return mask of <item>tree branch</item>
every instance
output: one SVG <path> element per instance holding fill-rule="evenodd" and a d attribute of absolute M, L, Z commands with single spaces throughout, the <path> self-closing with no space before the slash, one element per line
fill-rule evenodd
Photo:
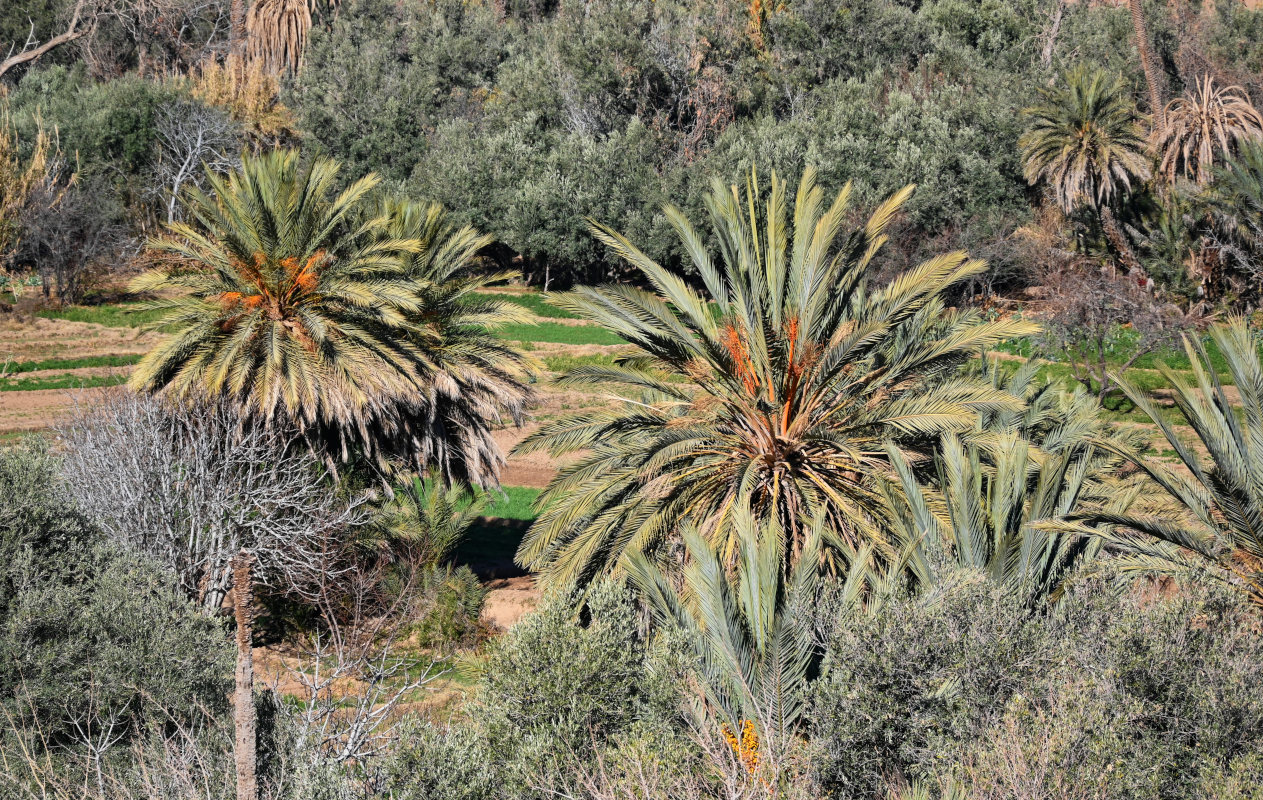
<path fill-rule="evenodd" d="M 53 49 L 83 36 L 88 31 L 80 28 L 81 14 L 88 0 L 78 0 L 75 7 L 66 31 L 50 39 L 43 44 L 35 47 L 30 47 L 28 38 L 28 44 L 21 52 L 11 55 L 0 63 L 0 79 L 12 69 L 20 65 L 34 61 Z"/>

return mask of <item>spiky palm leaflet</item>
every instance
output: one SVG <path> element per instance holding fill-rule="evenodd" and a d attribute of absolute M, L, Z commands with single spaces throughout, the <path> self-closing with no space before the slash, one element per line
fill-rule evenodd
<path fill-rule="evenodd" d="M 1096 514 L 1087 518 L 1127 528 L 1102 535 L 1111 542 L 1126 549 L 1129 555 L 1117 561 L 1124 570 L 1142 573 L 1164 573 L 1189 578 L 1208 576 L 1245 593 L 1253 603 L 1263 607 L 1263 365 L 1259 362 L 1263 338 L 1241 318 L 1211 328 L 1210 335 L 1225 360 L 1239 402 L 1234 402 L 1198 337 L 1186 336 L 1184 343 L 1194 379 L 1191 383 L 1165 365 L 1158 366 L 1164 379 L 1172 387 L 1175 406 L 1209 456 L 1204 460 L 1157 410 L 1150 398 L 1131 383 L 1121 379 L 1118 384 L 1139 409 L 1148 414 L 1180 461 L 1181 470 L 1132 454 L 1128 456 L 1180 507 L 1182 515 Z"/>
<path fill-rule="evenodd" d="M 1001 413 L 984 420 L 976 436 L 945 435 L 928 471 L 931 481 L 919 480 L 912 465 L 892 454 L 899 480 L 884 487 L 897 539 L 914 548 L 907 565 L 915 586 L 934 586 L 940 566 L 945 562 L 978 569 L 1032 608 L 1059 597 L 1066 578 L 1101 553 L 1101 539 L 1048 527 L 1068 515 L 1085 511 L 1127 512 L 1138 496 L 1140 485 L 1114 477 L 1126 460 L 1119 452 L 1141 452 L 1143 438 L 1135 431 L 1113 428 L 1102 417 L 1098 403 L 1080 388 L 1070 395 L 1047 383 L 1036 383 L 1037 362 L 1030 361 L 1005 381 L 1000 378 L 998 364 L 992 369 L 993 383 L 1025 401 L 1022 411 Z M 1093 443 L 1099 438 L 1111 442 L 1110 450 Z"/>
<path fill-rule="evenodd" d="M 775 759 L 779 750 L 790 743 L 804 711 L 809 673 L 819 654 L 816 650 L 811 609 L 819 591 L 820 526 L 811 526 L 803 542 L 802 557 L 785 572 L 785 532 L 775 522 L 762 527 L 750 513 L 742 511 L 733 519 L 738 548 L 735 568 L 730 575 L 704 535 L 689 525 L 682 538 L 689 557 L 679 582 L 640 553 L 628 559 L 628 575 L 660 623 L 680 631 L 700 663 L 703 722 L 723 727 L 734 735 L 750 724 L 763 759 Z"/>

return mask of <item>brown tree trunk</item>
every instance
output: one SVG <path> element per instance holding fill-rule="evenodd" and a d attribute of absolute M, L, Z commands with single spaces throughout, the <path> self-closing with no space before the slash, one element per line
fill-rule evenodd
<path fill-rule="evenodd" d="M 246 8 L 247 0 L 232 0 L 230 7 L 230 30 L 229 35 L 230 55 L 238 59 L 242 59 L 245 53 L 246 37 Z"/>
<path fill-rule="evenodd" d="M 236 633 L 237 658 L 235 676 L 234 707 L 236 787 L 236 800 L 258 800 L 256 763 L 256 720 L 253 693 L 252 637 L 254 616 L 252 574 L 255 557 L 243 549 L 232 560 L 234 607 L 237 628 Z"/>
<path fill-rule="evenodd" d="M 1049 30 L 1041 54 L 1041 64 L 1046 69 L 1051 67 L 1053 55 L 1065 12 L 1067 0 L 1057 0 L 1057 4 L 1052 13 Z"/>
<path fill-rule="evenodd" d="M 1148 35 L 1143 10 L 1143 0 L 1128 0 L 1140 58 L 1148 88 L 1154 121 L 1154 131 L 1160 135 L 1165 130 L 1165 106 L 1166 84 Z"/>
<path fill-rule="evenodd" d="M 1127 238 L 1112 211 L 1107 205 L 1103 205 L 1099 211 L 1103 229 L 1107 238 L 1119 255 L 1119 259 L 1127 269 L 1129 276 L 1138 279 L 1146 278 L 1147 276 L 1130 242 Z"/>

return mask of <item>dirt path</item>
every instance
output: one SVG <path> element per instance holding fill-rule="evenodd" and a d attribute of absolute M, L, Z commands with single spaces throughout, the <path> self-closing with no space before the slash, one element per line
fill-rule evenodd
<path fill-rule="evenodd" d="M 0 320 L 0 364 L 7 360 L 16 362 L 35 361 L 53 358 L 73 358 L 104 355 L 142 354 L 151 349 L 161 338 L 160 334 L 143 332 L 135 328 L 112 327 L 64 320 L 2 316 Z"/>
<path fill-rule="evenodd" d="M 87 388 L 83 389 L 59 389 L 0 392 L 0 433 L 26 432 L 46 429 L 71 410 L 76 404 L 91 403 L 110 389 L 104 388 Z"/>

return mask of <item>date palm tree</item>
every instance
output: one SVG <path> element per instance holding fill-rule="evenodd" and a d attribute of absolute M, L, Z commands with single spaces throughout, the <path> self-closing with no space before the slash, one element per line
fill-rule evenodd
<path fill-rule="evenodd" d="M 679 582 L 640 553 L 629 560 L 629 577 L 659 622 L 679 632 L 695 654 L 701 675 L 702 706 L 701 725 L 720 728 L 737 758 L 752 775 L 782 778 L 784 762 L 795 742 L 794 733 L 806 709 L 809 671 L 820 655 L 815 644 L 812 609 L 819 589 L 820 527 L 811 527 L 804 543 L 803 557 L 785 573 L 782 568 L 784 534 L 775 523 L 763 528 L 744 510 L 734 517 L 738 557 L 731 575 L 705 537 L 689 525 L 682 538 L 690 558 Z"/>
<path fill-rule="evenodd" d="M 1092 510 L 1126 513 L 1137 502 L 1140 486 L 1113 477 L 1126 460 L 1122 453 L 1141 453 L 1144 437 L 1135 431 L 1110 427 L 1095 399 L 1080 388 L 1070 395 L 1047 383 L 1036 383 L 1037 362 L 1029 361 L 1007 380 L 1001 379 L 997 364 L 991 372 L 994 384 L 1026 402 L 1021 411 L 1002 412 L 982 421 L 978 429 L 993 436 L 965 438 L 953 433 L 945 436 L 928 472 L 931 482 L 918 477 L 909 463 L 892 455 L 899 479 L 884 492 L 893 510 L 891 521 L 897 538 L 913 547 L 907 563 L 915 588 L 937 584 L 939 565 L 945 561 L 980 570 L 1031 608 L 1059 597 L 1066 578 L 1101 554 L 1102 539 L 1077 532 L 1066 532 L 1041 523 L 1056 523 L 1070 514 Z M 1095 443 L 1099 438 L 1110 442 L 1110 449 Z"/>
<path fill-rule="evenodd" d="M 1263 259 L 1263 142 L 1250 141 L 1242 144 L 1236 155 L 1214 169 L 1214 180 L 1196 197 L 1196 203 L 1206 215 L 1218 257 L 1237 272 L 1249 276 L 1244 286 L 1240 287 L 1241 294 L 1248 296 L 1257 292 Z"/>
<path fill-rule="evenodd" d="M 1129 271 L 1141 272 L 1141 264 L 1114 214 L 1112 205 L 1135 184 L 1150 177 L 1145 128 L 1130 96 L 1118 79 L 1080 65 L 1067 73 L 1062 87 L 1042 90 L 1043 102 L 1024 111 L 1032 125 L 1019 141 L 1029 184 L 1045 184 L 1062 211 L 1070 215 L 1083 208 L 1091 209 L 1100 219 L 1104 232 Z"/>
<path fill-rule="evenodd" d="M 191 187 L 186 197 L 186 222 L 170 224 L 168 235 L 149 243 L 157 267 L 134 280 L 131 289 L 159 296 L 148 305 L 166 312 L 154 326 L 169 335 L 138 364 L 130 380 L 132 388 L 182 401 L 212 397 L 233 404 L 244 419 L 258 425 L 294 428 L 331 464 L 354 459 L 373 465 L 385 479 L 399 459 L 419 469 L 433 466 L 448 483 L 496 484 L 503 459 L 489 432 L 502 410 L 519 418 L 529 392 L 520 378 L 527 362 L 488 339 L 487 326 L 522 316 L 512 307 L 471 295 L 490 279 L 468 275 L 469 262 L 487 238 L 446 224 L 440 209 L 399 202 L 372 209 L 367 197 L 379 180 L 370 174 L 335 195 L 339 164 L 325 157 L 303 162 L 296 151 L 277 151 L 243 158 L 240 170 L 226 176 L 207 175 L 209 193 Z M 232 561 L 237 632 L 236 754 L 238 800 L 256 800 L 252 648 L 254 553 L 247 546 Z"/>
<path fill-rule="evenodd" d="M 542 512 L 518 550 L 518 562 L 551 580 L 582 582 L 601 572 L 619 569 L 626 556 L 672 542 L 682 523 L 694 524 L 730 564 L 737 551 L 732 515 L 749 510 L 759 521 L 781 525 L 791 557 L 803 549 L 806 518 L 823 518 L 833 540 L 881 539 L 874 515 L 880 505 L 872 477 L 887 466 L 886 439 L 893 437 L 913 449 L 948 431 L 971 430 L 979 412 L 1013 404 L 1013 397 L 955 374 L 958 366 L 979 349 L 1036 330 L 1029 322 L 984 321 L 974 312 L 946 308 L 942 292 L 986 268 L 960 251 L 933 258 L 878 289 L 867 281 L 889 223 L 911 194 L 910 186 L 885 201 L 861 228 L 843 230 L 851 193 L 849 185 L 828 201 L 810 168 L 803 175 L 791 211 L 786 185 L 774 173 L 768 190 L 752 174 L 743 191 L 716 181 L 706 199 L 719 256 L 714 259 L 690 221 L 673 206 L 664 210 L 705 290 L 701 294 L 610 228 L 592 223 L 596 237 L 643 274 L 654 291 L 623 285 L 582 288 L 560 297 L 559 304 L 623 336 L 637 351 L 612 366 L 580 367 L 562 378 L 563 385 L 611 385 L 625 390 L 605 408 L 549 422 L 518 446 L 520 452 L 582 453 L 559 472 L 540 498 Z"/>
<path fill-rule="evenodd" d="M 1223 357 L 1235 391 L 1224 386 L 1201 339 L 1187 335 L 1184 342 L 1194 379 L 1191 384 L 1164 364 L 1158 367 L 1168 385 L 1173 386 L 1175 406 L 1209 457 L 1203 458 L 1163 417 L 1146 394 L 1127 380 L 1117 381 L 1138 408 L 1148 414 L 1178 458 L 1181 469 L 1175 470 L 1154 460 L 1127 454 L 1178 506 L 1183 514 L 1146 515 L 1098 514 L 1086 517 L 1126 528 L 1104 536 L 1130 553 L 1118 562 L 1125 569 L 1137 572 L 1156 572 L 1188 577 L 1208 576 L 1244 593 L 1255 604 L 1263 608 L 1263 364 L 1259 363 L 1263 338 L 1243 318 L 1214 326 L 1209 334 Z"/>
<path fill-rule="evenodd" d="M 1204 185 L 1211 180 L 1217 156 L 1221 159 L 1231 157 L 1241 142 L 1260 140 L 1263 136 L 1263 115 L 1253 106 L 1244 90 L 1238 86 L 1217 87 L 1212 76 L 1203 76 L 1186 96 L 1176 98 L 1166 108 L 1166 122 L 1158 141 L 1161 174 L 1170 183 L 1181 175 Z"/>
<path fill-rule="evenodd" d="M 150 306 L 166 312 L 154 326 L 169 335 L 139 363 L 130 380 L 134 389 L 177 397 L 228 397 L 256 422 L 292 424 L 332 465 L 354 459 L 376 468 L 384 477 L 400 459 L 418 469 L 437 467 L 446 479 L 480 485 L 495 484 L 502 459 L 489 433 L 500 412 L 519 417 L 528 391 L 520 377 L 528 363 L 487 339 L 486 326 L 521 317 L 512 306 L 469 297 L 484 279 L 462 275 L 474 253 L 486 240 L 468 229 L 454 230 L 430 219 L 441 215 L 398 205 L 367 211 L 369 194 L 379 181 L 371 175 L 334 194 L 339 164 L 323 157 L 303 163 L 295 150 L 245 157 L 239 171 L 226 176 L 208 175 L 209 192 L 191 188 L 186 199 L 188 222 L 169 225 L 169 234 L 150 243 L 157 267 L 134 280 L 132 290 L 157 294 Z"/>

